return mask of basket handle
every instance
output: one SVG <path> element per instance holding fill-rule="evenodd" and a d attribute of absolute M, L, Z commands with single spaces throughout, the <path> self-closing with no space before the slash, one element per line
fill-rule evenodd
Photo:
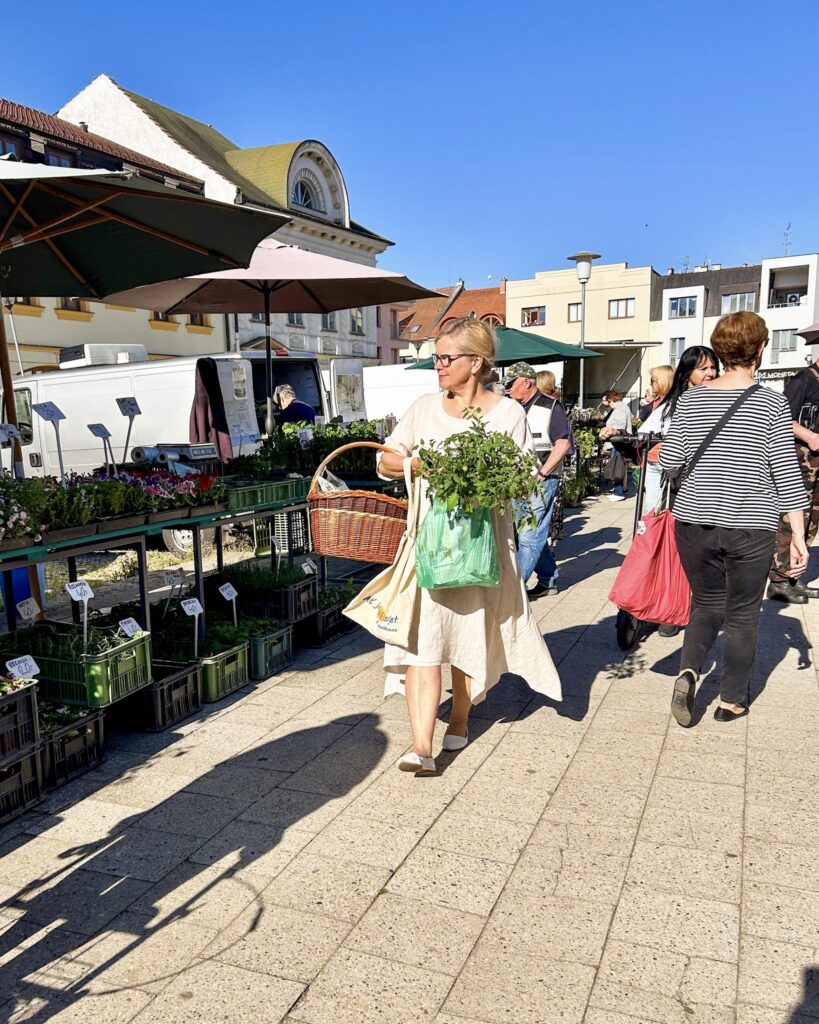
<path fill-rule="evenodd" d="M 360 441 L 347 444 L 340 447 L 329 454 L 320 464 L 313 475 L 308 492 L 308 497 L 314 494 L 317 489 L 317 481 L 331 461 L 335 459 L 340 454 L 349 450 L 361 447 L 373 448 L 386 453 L 401 455 L 401 453 L 379 443 L 368 441 Z"/>

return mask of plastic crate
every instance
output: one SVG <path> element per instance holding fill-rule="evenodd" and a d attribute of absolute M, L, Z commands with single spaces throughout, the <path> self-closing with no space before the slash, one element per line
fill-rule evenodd
<path fill-rule="evenodd" d="M 83 717 L 58 729 L 44 732 L 42 746 L 42 781 L 44 791 L 57 788 L 97 766 L 103 759 L 104 738 L 103 711 L 97 708 Z"/>
<path fill-rule="evenodd" d="M 154 662 L 155 681 L 146 691 L 146 728 L 150 731 L 161 731 L 172 726 L 190 716 L 200 709 L 202 702 L 202 667 L 197 663 L 184 665 L 165 662 Z"/>
<path fill-rule="evenodd" d="M 32 684 L 0 697 L 0 762 L 31 747 L 39 739 L 39 724 L 37 712 L 37 685 Z"/>
<path fill-rule="evenodd" d="M 225 503 L 228 511 L 247 511 L 270 504 L 268 485 L 264 483 L 255 483 L 249 484 L 236 482 L 226 479 L 225 484 L 226 488 Z"/>
<path fill-rule="evenodd" d="M 318 610 L 311 619 L 300 624 L 297 641 L 304 646 L 321 646 L 338 636 L 357 628 L 354 622 L 343 615 L 342 610 L 347 602 L 343 601 L 339 604 Z"/>
<path fill-rule="evenodd" d="M 211 703 L 219 700 L 245 685 L 249 682 L 248 659 L 249 650 L 247 642 L 217 654 L 199 659 L 202 671 L 202 700 Z"/>
<path fill-rule="evenodd" d="M 282 629 L 263 637 L 253 637 L 249 638 L 250 676 L 253 681 L 260 681 L 278 673 L 290 664 L 292 660 L 292 628 L 288 626 Z"/>
<path fill-rule="evenodd" d="M 103 654 L 95 655 L 81 655 L 77 662 L 69 662 L 58 657 L 35 655 L 40 670 L 39 685 L 43 697 L 56 703 L 71 704 L 93 707 L 105 707 L 140 689 L 151 681 L 150 634 L 145 634 L 125 641 Z M 80 627 L 64 627 L 71 629 Z"/>
<path fill-rule="evenodd" d="M 277 512 L 272 518 L 272 525 L 279 553 L 285 555 L 307 554 L 311 548 L 309 526 L 309 517 L 307 508 L 298 510 Z M 259 556 L 269 554 L 271 550 L 271 518 L 267 517 L 263 519 L 253 520 L 254 546 L 254 555 Z M 288 540 L 287 523 L 288 517 L 291 525 L 290 529 L 291 535 L 289 544 Z"/>
<path fill-rule="evenodd" d="M 42 796 L 41 745 L 35 744 L 28 753 L 22 754 L 0 766 L 0 825 L 5 824 L 38 802 Z"/>
<path fill-rule="evenodd" d="M 292 624 L 302 621 L 315 613 L 318 605 L 318 584 L 314 575 L 302 581 L 270 591 L 266 600 L 242 602 L 242 608 L 253 617 L 271 619 Z"/>

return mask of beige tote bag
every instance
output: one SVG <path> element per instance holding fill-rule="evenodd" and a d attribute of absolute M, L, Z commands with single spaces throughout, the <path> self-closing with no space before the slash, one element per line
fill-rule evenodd
<path fill-rule="evenodd" d="M 345 615 L 383 642 L 402 647 L 408 644 L 418 593 L 415 564 L 415 541 L 419 522 L 422 487 L 413 482 L 411 472 L 411 458 L 404 459 L 404 474 L 409 500 L 406 530 L 400 541 L 393 563 L 368 583 L 343 611 Z"/>

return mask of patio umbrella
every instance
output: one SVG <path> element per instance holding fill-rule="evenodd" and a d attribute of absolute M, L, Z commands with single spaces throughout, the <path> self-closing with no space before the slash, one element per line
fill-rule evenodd
<path fill-rule="evenodd" d="M 273 382 L 270 314 L 274 312 L 324 313 L 355 307 L 414 300 L 437 295 L 401 274 L 303 250 L 265 238 L 257 247 L 246 270 L 237 269 L 205 274 L 129 290 L 106 296 L 106 302 L 157 310 L 170 315 L 211 312 L 264 313 L 266 334 L 266 389 L 267 407 L 266 428 L 269 434 L 273 430 L 272 387 Z"/>
<path fill-rule="evenodd" d="M 819 343 L 819 323 L 816 323 L 800 331 L 796 332 L 798 336 L 803 337 L 808 344 Z"/>
<path fill-rule="evenodd" d="M 67 296 L 100 299 L 107 293 L 183 274 L 245 265 L 259 240 L 287 222 L 287 216 L 251 211 L 188 194 L 127 172 L 103 172 L 0 160 L 0 292 L 9 295 Z M 4 325 L 0 316 L 0 376 L 4 393 L 10 396 L 12 387 Z M 14 402 L 7 402 L 6 416 L 16 425 Z M 19 460 L 19 448 L 16 444 L 15 462 Z"/>
<path fill-rule="evenodd" d="M 497 348 L 496 365 L 506 366 L 519 361 L 534 363 L 544 363 L 560 361 L 568 359 L 583 359 L 596 357 L 602 354 L 586 348 L 580 349 L 576 346 L 537 336 L 512 328 L 500 326 L 494 328 L 498 344 Z M 408 369 L 433 369 L 433 360 L 429 358 L 412 364 Z"/>

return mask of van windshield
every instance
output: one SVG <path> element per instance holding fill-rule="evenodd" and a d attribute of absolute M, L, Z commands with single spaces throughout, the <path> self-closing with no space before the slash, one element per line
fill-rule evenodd
<path fill-rule="evenodd" d="M 295 391 L 297 398 L 313 408 L 317 416 L 324 415 L 323 403 L 319 389 L 320 376 L 317 363 L 310 361 L 291 361 L 283 356 L 273 360 L 273 389 L 282 384 L 289 384 Z M 264 404 L 266 392 L 265 383 L 265 360 L 252 358 L 254 397 L 257 405 Z"/>

